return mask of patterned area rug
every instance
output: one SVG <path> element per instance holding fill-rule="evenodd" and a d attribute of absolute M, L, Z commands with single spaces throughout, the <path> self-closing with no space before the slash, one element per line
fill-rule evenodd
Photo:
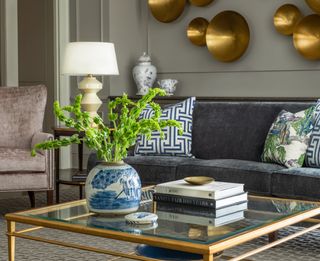
<path fill-rule="evenodd" d="M 124 261 L 129 259 L 118 258 L 99 254 L 51 245 L 23 239 L 16 239 L 16 261 L 27 261 L 39 260 L 37 261 L 62 260 L 66 261 L 93 260 L 98 261 L 113 260 Z M 320 261 L 320 230 L 316 230 L 276 247 L 256 255 L 246 260 L 277 261 Z M 126 253 L 133 253 L 137 245 L 113 240 L 107 240 L 94 237 L 75 234 L 46 229 L 35 231 L 31 234 L 48 238 L 88 245 L 96 247 L 122 251 Z M 29 207 L 29 202 L 28 197 L 23 197 L 19 198 L 0 199 L 0 261 L 7 261 L 7 239 L 5 234 L 6 228 L 6 224 L 4 218 L 4 214 L 21 210 Z M 267 237 L 262 237 L 258 239 L 224 252 L 223 256 L 236 256 L 240 254 L 256 248 L 267 243 Z M 62 190 L 61 201 L 65 201 L 76 200 L 78 196 L 76 188 L 70 188 Z M 279 237 L 283 237 L 303 229 L 299 227 L 291 227 L 280 231 Z M 36 195 L 37 199 L 37 206 L 45 206 L 45 194 L 40 193 Z M 26 228 L 18 225 L 17 229 Z"/>

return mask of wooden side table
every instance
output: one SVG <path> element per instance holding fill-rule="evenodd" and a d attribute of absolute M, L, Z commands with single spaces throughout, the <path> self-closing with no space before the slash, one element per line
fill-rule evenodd
<path fill-rule="evenodd" d="M 56 149 L 55 152 L 55 164 L 56 178 L 55 182 L 56 192 L 56 203 L 59 203 L 60 194 L 60 184 L 62 184 L 74 186 L 79 186 L 79 196 L 81 200 L 83 197 L 83 188 L 86 182 L 82 181 L 73 181 L 71 176 L 76 173 L 71 174 L 67 177 L 60 177 L 60 149 Z M 79 133 L 77 130 L 71 128 L 63 127 L 55 127 L 53 128 L 54 134 L 54 138 L 56 139 L 60 139 L 60 137 L 65 136 L 69 137 L 75 134 L 79 134 L 79 136 L 81 139 L 84 135 L 83 131 Z M 80 173 L 84 171 L 83 168 L 83 143 L 81 142 L 78 146 L 78 174 L 80 171 Z"/>

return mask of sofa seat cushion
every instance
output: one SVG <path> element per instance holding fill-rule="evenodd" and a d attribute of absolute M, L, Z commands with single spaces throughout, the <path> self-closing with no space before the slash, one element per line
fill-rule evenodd
<path fill-rule="evenodd" d="M 143 185 L 151 184 L 155 184 L 163 182 L 171 181 L 176 179 L 176 169 L 178 165 L 184 162 L 188 161 L 188 158 L 183 157 L 163 156 L 130 156 L 125 159 L 125 162 L 135 168 L 139 175 Z"/>
<path fill-rule="evenodd" d="M 176 179 L 181 179 L 188 176 L 209 176 L 214 178 L 218 181 L 233 182 L 245 184 L 245 190 L 252 193 L 266 195 L 271 195 L 271 180 L 272 172 L 283 169 L 283 167 L 276 164 L 264 163 L 251 161 L 228 159 L 207 160 L 195 159 L 189 159 L 188 161 L 179 165 L 177 171 Z"/>
<path fill-rule="evenodd" d="M 272 174 L 272 195 L 282 197 L 305 199 L 311 200 L 320 199 L 320 168 L 306 168 L 295 168 L 279 170 Z"/>
<path fill-rule="evenodd" d="M 3 192 L 24 191 L 28 190 L 29 191 L 46 191 L 50 185 L 49 177 L 48 177 L 47 173 L 43 172 L 39 173 L 28 173 L 22 172 L 24 173 L 20 173 L 12 175 L 11 173 L 8 174 L 4 173 L 0 173 L 0 191 Z"/>
<path fill-rule="evenodd" d="M 0 148 L 0 173 L 20 173 L 41 172 L 45 172 L 46 159 L 44 155 L 38 154 L 34 157 L 31 156 L 31 151 L 29 150 L 14 148 Z"/>

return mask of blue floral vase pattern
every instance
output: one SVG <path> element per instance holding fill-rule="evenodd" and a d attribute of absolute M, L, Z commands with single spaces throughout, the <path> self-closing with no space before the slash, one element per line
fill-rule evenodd
<path fill-rule="evenodd" d="M 85 189 L 87 202 L 87 205 L 90 211 L 97 213 L 124 214 L 134 212 L 139 208 L 141 193 L 141 182 L 137 172 L 132 166 L 124 163 L 102 163 L 93 168 L 90 172 L 86 181 Z"/>

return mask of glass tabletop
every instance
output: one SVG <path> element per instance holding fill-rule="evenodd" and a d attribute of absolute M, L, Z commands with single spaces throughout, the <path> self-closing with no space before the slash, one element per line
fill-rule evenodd
<path fill-rule="evenodd" d="M 35 218 L 80 225 L 86 227 L 117 231 L 128 233 L 178 240 L 202 244 L 210 244 L 215 242 L 274 222 L 302 212 L 318 208 L 320 207 L 318 203 L 312 202 L 271 198 L 266 197 L 248 196 L 248 202 L 237 208 L 237 212 L 216 217 L 212 210 L 206 209 L 208 213 L 202 209 L 187 208 L 181 205 L 177 206 L 173 205 L 166 205 L 167 209 L 161 204 L 154 204 L 152 200 L 142 200 L 139 211 L 145 211 L 158 213 L 159 218 L 157 224 L 147 225 L 131 225 L 126 223 L 124 216 L 111 216 L 94 214 L 89 212 L 85 200 L 77 201 L 51 207 L 23 212 L 18 214 Z"/>

